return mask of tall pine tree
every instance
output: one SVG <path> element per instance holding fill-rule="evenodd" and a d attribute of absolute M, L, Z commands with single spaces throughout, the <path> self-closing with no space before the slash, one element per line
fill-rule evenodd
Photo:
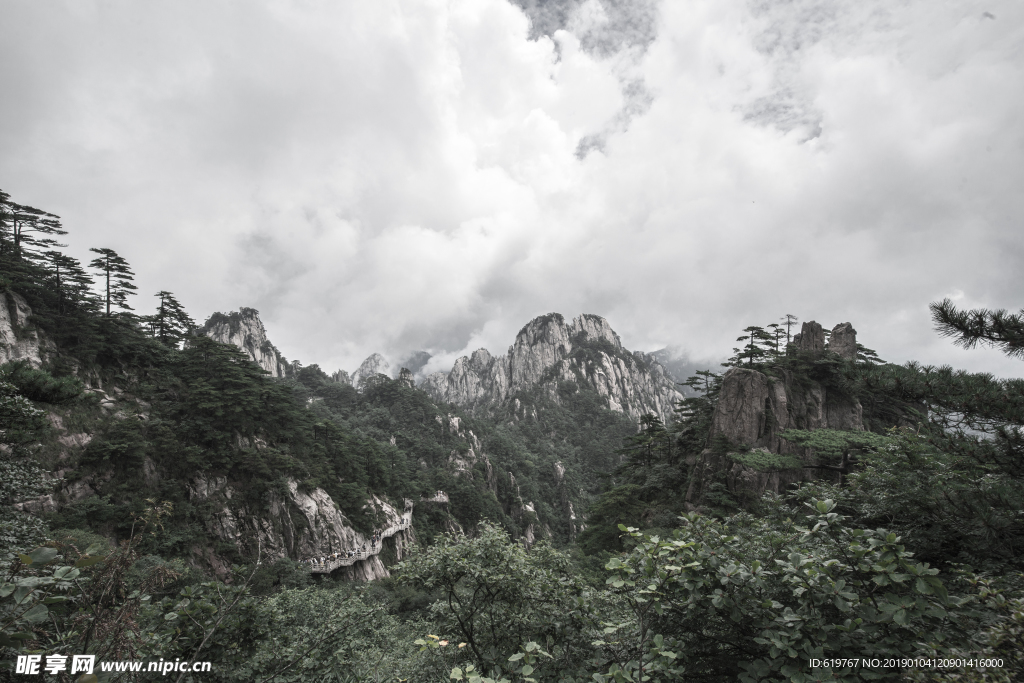
<path fill-rule="evenodd" d="M 89 250 L 100 255 L 89 264 L 94 269 L 101 271 L 105 286 L 105 304 L 107 317 L 111 316 L 111 307 L 116 306 L 128 310 L 134 310 L 127 304 L 127 296 L 133 295 L 137 287 L 132 284 L 134 276 L 126 260 L 119 256 L 114 250 L 106 248 L 100 249 L 93 248 Z"/>
<path fill-rule="evenodd" d="M 160 300 L 156 313 L 146 319 L 150 327 L 151 335 L 163 344 L 175 348 L 195 330 L 197 324 L 187 313 L 170 291 L 160 291 L 156 295 Z"/>
<path fill-rule="evenodd" d="M 8 251 L 16 258 L 22 258 L 26 251 L 67 246 L 59 244 L 52 236 L 68 234 L 63 229 L 58 216 L 27 205 L 21 205 L 11 201 L 9 194 L 0 191 L 0 255 L 5 255 Z"/>

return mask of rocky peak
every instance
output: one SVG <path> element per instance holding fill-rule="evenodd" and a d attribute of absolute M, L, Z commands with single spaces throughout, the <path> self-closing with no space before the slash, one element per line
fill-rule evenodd
<path fill-rule="evenodd" d="M 794 335 L 793 342 L 797 350 L 806 352 L 819 353 L 825 351 L 825 336 L 824 331 L 821 325 L 814 321 L 811 321 L 802 323 L 801 332 Z"/>
<path fill-rule="evenodd" d="M 586 313 L 567 323 L 561 314 L 553 313 L 532 320 L 520 330 L 513 344 L 504 356 L 495 356 L 485 349 L 479 349 L 470 356 L 458 359 L 449 374 L 433 373 L 420 386 L 437 400 L 470 408 L 513 401 L 515 393 L 546 385 L 556 395 L 555 388 L 560 379 L 590 386 L 608 401 L 609 408 L 639 418 L 643 413 L 653 412 L 666 421 L 670 419 L 675 402 L 681 398 L 672 379 L 652 356 L 628 352 L 623 348 L 619 337 L 604 318 Z"/>
<path fill-rule="evenodd" d="M 226 314 L 215 312 L 200 329 L 200 333 L 222 343 L 236 346 L 248 354 L 252 360 L 274 377 L 280 378 L 291 374 L 292 367 L 268 339 L 265 328 L 256 309 L 242 307 L 239 311 Z"/>
<path fill-rule="evenodd" d="M 363 361 L 359 367 L 353 374 L 351 378 L 351 382 L 354 386 L 358 386 L 362 382 L 371 377 L 378 374 L 382 374 L 390 378 L 392 376 L 391 367 L 387 360 L 380 353 L 374 353 Z"/>
<path fill-rule="evenodd" d="M 848 360 L 856 360 L 857 356 L 857 350 L 856 331 L 850 322 L 837 324 L 833 329 L 829 341 L 828 350 Z"/>

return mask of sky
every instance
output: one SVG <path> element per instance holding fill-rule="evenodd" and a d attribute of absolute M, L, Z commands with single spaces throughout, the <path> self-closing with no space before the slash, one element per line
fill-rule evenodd
<path fill-rule="evenodd" d="M 788 313 L 826 326 L 852 321 L 860 341 L 888 361 L 940 364 L 1019 377 L 1022 365 L 992 350 L 963 351 L 933 332 L 927 304 L 949 297 L 963 307 L 1024 307 L 1024 5 L 1016 0 L 399 0 L 61 0 L 0 0 L 6 28 L 0 47 L 0 187 L 18 201 L 61 215 L 70 254 L 87 260 L 89 247 L 113 248 L 130 262 L 141 294 L 132 303 L 140 314 L 153 310 L 157 290 L 171 290 L 200 323 L 212 312 L 257 308 L 272 340 L 289 359 L 352 371 L 373 351 L 396 363 L 422 349 L 434 356 L 424 371 L 449 370 L 454 360 L 480 347 L 503 353 L 527 320 L 549 312 L 602 314 L 632 350 L 669 348 L 696 363 L 726 358 L 746 325 L 772 323 Z"/>

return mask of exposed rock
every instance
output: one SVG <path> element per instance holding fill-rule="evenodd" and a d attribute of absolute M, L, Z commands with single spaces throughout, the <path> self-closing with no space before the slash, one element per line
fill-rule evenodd
<path fill-rule="evenodd" d="M 227 314 L 214 313 L 200 329 L 200 333 L 222 343 L 234 345 L 247 353 L 252 360 L 274 377 L 280 378 L 290 375 L 293 369 L 287 361 L 267 338 L 266 331 L 257 311 L 251 308 L 242 308 L 238 311 Z"/>
<path fill-rule="evenodd" d="M 727 488 L 738 500 L 750 502 L 766 491 L 781 492 L 791 484 L 823 475 L 817 469 L 803 467 L 770 471 L 759 471 L 738 462 L 727 452 L 721 452 L 723 436 L 730 452 L 759 450 L 768 455 L 791 456 L 806 464 L 813 464 L 813 452 L 791 444 L 778 435 L 786 429 L 831 429 L 851 431 L 863 430 L 863 410 L 858 400 L 809 380 L 797 381 L 787 372 L 780 381 L 753 369 L 731 368 L 724 376 L 709 435 L 709 447 L 697 458 L 685 500 L 691 506 L 701 505 L 711 483 L 717 478 L 723 477 Z M 809 352 L 819 352 L 815 327 L 805 323 L 801 342 L 810 345 Z"/>
<path fill-rule="evenodd" d="M 732 368 L 724 375 L 717 408 L 712 419 L 711 436 L 724 435 L 731 443 L 751 445 L 757 443 L 765 434 L 768 417 L 771 412 L 771 398 L 772 393 L 768 378 L 763 374 L 754 370 L 738 368 Z"/>
<path fill-rule="evenodd" d="M 343 384 L 352 385 L 352 381 L 350 376 L 348 372 L 344 370 L 339 370 L 331 375 L 331 379 L 335 382 Z"/>
<path fill-rule="evenodd" d="M 405 385 L 409 388 L 415 388 L 415 382 L 413 378 L 413 373 L 407 368 L 403 367 L 400 371 L 398 379 L 399 382 Z"/>
<path fill-rule="evenodd" d="M 806 352 L 819 353 L 825 350 L 825 338 L 824 331 L 821 325 L 814 321 L 810 321 L 802 323 L 801 332 L 793 336 L 793 343 L 797 350 Z"/>
<path fill-rule="evenodd" d="M 848 360 L 856 360 L 857 356 L 857 349 L 856 332 L 851 323 L 847 322 L 836 325 L 833 329 L 829 341 L 828 350 Z"/>
<path fill-rule="evenodd" d="M 25 501 L 14 503 L 11 507 L 16 510 L 37 515 L 54 512 L 58 509 L 54 494 L 47 494 Z"/>
<path fill-rule="evenodd" d="M 53 350 L 53 344 L 28 321 L 33 312 L 25 299 L 16 292 L 0 292 L 0 364 L 18 360 L 26 361 L 34 368 L 39 368 L 47 354 Z"/>
<path fill-rule="evenodd" d="M 620 339 L 604 318 L 594 315 L 581 315 L 568 324 L 560 314 L 551 314 L 537 318 L 524 326 L 505 356 L 494 356 L 485 349 L 479 349 L 470 356 L 458 359 L 449 374 L 433 373 L 419 386 L 437 400 L 471 409 L 513 401 L 515 393 L 544 385 L 556 396 L 554 389 L 559 380 L 589 385 L 607 400 L 609 408 L 638 418 L 644 413 L 653 412 L 667 422 L 671 417 L 675 402 L 682 398 L 673 381 L 653 356 L 630 352 L 622 348 Z"/>
<path fill-rule="evenodd" d="M 359 549 L 369 544 L 370 539 L 352 528 L 329 495 L 320 488 L 307 492 L 300 491 L 296 480 L 288 479 L 286 496 L 274 491 L 267 496 L 265 509 L 253 510 L 237 502 L 238 493 L 224 477 L 207 478 L 200 476 L 192 481 L 189 491 L 191 501 L 213 504 L 215 509 L 208 523 L 208 531 L 219 539 L 233 544 L 245 554 L 254 555 L 258 552 L 268 561 L 287 556 L 297 560 Z M 366 503 L 377 511 L 378 528 L 383 529 L 400 524 L 403 512 L 374 496 Z M 350 567 L 352 576 L 361 580 L 371 580 L 388 576 L 388 572 L 376 555 Z M 407 503 L 407 510 L 411 509 L 411 503 Z"/>
<path fill-rule="evenodd" d="M 378 353 L 374 353 L 362 362 L 359 368 L 352 374 L 351 383 L 356 386 L 377 374 L 382 374 L 388 377 L 392 377 L 390 365 L 384 357 Z"/>
<path fill-rule="evenodd" d="M 430 503 L 448 504 L 450 500 L 448 495 L 445 491 L 437 490 L 433 496 L 429 497 L 421 497 L 421 502 Z"/>
<path fill-rule="evenodd" d="M 563 509 L 569 523 L 569 534 L 570 540 L 574 540 L 578 534 L 583 531 L 584 527 L 577 522 L 577 517 L 565 481 L 565 467 L 561 461 L 556 461 L 553 466 L 555 482 Z"/>

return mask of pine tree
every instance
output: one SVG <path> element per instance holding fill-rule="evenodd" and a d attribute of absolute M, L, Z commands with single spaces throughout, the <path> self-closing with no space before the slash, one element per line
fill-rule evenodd
<path fill-rule="evenodd" d="M 150 326 L 151 335 L 163 344 L 175 348 L 190 335 L 194 332 L 196 325 L 195 321 L 189 316 L 183 307 L 169 291 L 161 291 L 154 295 L 160 298 L 160 302 L 155 314 L 146 318 Z"/>
<path fill-rule="evenodd" d="M 89 250 L 100 255 L 88 265 L 101 271 L 105 284 L 105 296 L 106 316 L 110 317 L 112 305 L 128 310 L 134 310 L 127 304 L 127 297 L 134 294 L 135 287 L 132 283 L 134 275 L 125 259 L 119 256 L 114 250 L 105 248 L 101 249 L 93 248 Z"/>
<path fill-rule="evenodd" d="M 787 344 L 792 341 L 791 330 L 792 326 L 798 321 L 797 317 L 791 314 L 787 314 L 781 318 L 786 328 Z"/>
<path fill-rule="evenodd" d="M 737 341 L 747 342 L 743 348 L 733 348 L 734 354 L 723 366 L 742 366 L 745 359 L 748 367 L 753 367 L 755 362 L 759 362 L 770 353 L 770 345 L 773 341 L 773 336 L 760 326 L 749 326 L 743 330 L 748 334 L 737 338 Z"/>
<path fill-rule="evenodd" d="M 781 353 L 780 349 L 781 327 L 778 323 L 772 323 L 767 326 L 771 331 L 769 333 L 774 337 L 774 353 L 777 355 Z"/>
<path fill-rule="evenodd" d="M 61 252 L 50 250 L 40 255 L 43 267 L 49 271 L 53 287 L 52 291 L 57 297 L 57 314 L 61 316 L 68 315 L 71 309 L 84 305 L 88 307 L 96 304 L 90 292 L 94 282 L 92 278 L 82 267 L 78 260 Z"/>
<path fill-rule="evenodd" d="M 0 255 L 5 255 L 9 249 L 15 258 L 22 258 L 27 250 L 44 248 L 65 247 L 49 236 L 68 234 L 63 229 L 58 216 L 26 205 L 20 205 L 10 200 L 10 195 L 0 190 Z"/>

